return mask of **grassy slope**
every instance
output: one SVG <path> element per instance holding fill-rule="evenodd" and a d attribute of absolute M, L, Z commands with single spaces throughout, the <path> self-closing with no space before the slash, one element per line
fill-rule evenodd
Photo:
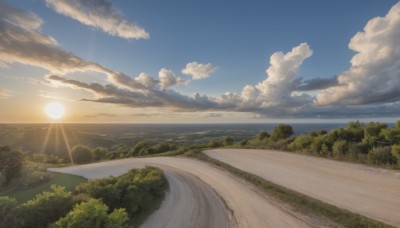
<path fill-rule="evenodd" d="M 2 192 L 8 192 L 8 196 L 15 198 L 20 203 L 26 202 L 27 201 L 33 198 L 38 194 L 43 192 L 44 191 L 49 191 L 51 185 L 56 184 L 54 185 L 59 185 L 65 187 L 67 191 L 73 191 L 78 184 L 88 181 L 85 178 L 77 176 L 65 174 L 57 173 L 52 173 L 53 175 L 51 179 L 47 182 L 31 188 L 22 190 L 14 191 L 12 191 L 12 188 Z"/>

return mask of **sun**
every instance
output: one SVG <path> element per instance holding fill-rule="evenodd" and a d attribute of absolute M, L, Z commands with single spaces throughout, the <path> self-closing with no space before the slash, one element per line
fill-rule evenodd
<path fill-rule="evenodd" d="M 54 120 L 58 120 L 62 118 L 64 114 L 65 109 L 63 105 L 57 102 L 51 102 L 47 104 L 44 109 L 45 114 L 50 118 Z"/>

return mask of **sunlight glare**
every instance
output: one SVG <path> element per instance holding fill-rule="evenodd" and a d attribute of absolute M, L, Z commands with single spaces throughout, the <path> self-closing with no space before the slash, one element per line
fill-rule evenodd
<path fill-rule="evenodd" d="M 65 108 L 64 110 L 64 106 L 57 102 L 51 102 L 46 105 L 44 110 L 46 115 L 50 118 L 56 120 L 58 120 L 62 118 L 64 114 Z"/>

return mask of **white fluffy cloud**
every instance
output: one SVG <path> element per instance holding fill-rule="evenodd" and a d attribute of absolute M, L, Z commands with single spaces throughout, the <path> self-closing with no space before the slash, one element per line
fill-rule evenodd
<path fill-rule="evenodd" d="M 252 85 L 246 85 L 241 92 L 240 96 L 241 100 L 238 105 L 238 110 L 246 111 L 251 110 L 259 112 L 264 112 L 269 109 L 272 108 L 276 110 L 292 110 L 308 104 L 312 102 L 312 98 L 306 94 L 295 92 L 301 81 L 296 76 L 297 72 L 303 61 L 312 55 L 312 51 L 307 43 L 303 43 L 286 53 L 280 52 L 275 52 L 270 58 L 270 66 L 266 69 L 267 78 L 263 81 L 254 86 Z"/>
<path fill-rule="evenodd" d="M 358 32 L 351 40 L 348 47 L 356 53 L 351 60 L 351 68 L 338 76 L 338 80 L 339 86 L 326 89 L 319 92 L 317 96 L 317 103 L 320 105 L 345 104 L 356 105 L 376 103 L 386 103 L 400 100 L 400 2 L 393 6 L 386 16 L 373 18 L 367 23 L 362 32 Z"/>
<path fill-rule="evenodd" d="M 214 66 L 210 63 L 206 64 L 202 64 L 197 62 L 190 62 L 192 63 L 188 63 L 185 68 L 181 71 L 182 73 L 187 75 L 191 75 L 193 80 L 200 80 L 209 77 L 209 75 L 216 71 L 216 67 Z"/>
<path fill-rule="evenodd" d="M 152 77 L 145 73 L 141 73 L 138 77 L 135 78 L 135 80 L 142 84 L 147 88 L 152 88 L 158 83 L 160 82 L 156 80 L 152 78 Z"/>
<path fill-rule="evenodd" d="M 112 5 L 111 1 L 105 0 L 95 0 L 97 1 L 89 0 L 46 0 L 47 4 L 57 12 L 80 22 L 83 24 L 99 29 L 111 35 L 127 39 L 145 39 L 149 38 L 149 34 L 142 28 L 126 20 L 120 11 Z"/>
<path fill-rule="evenodd" d="M 173 86 L 187 83 L 187 80 L 182 79 L 178 77 L 170 70 L 164 68 L 159 71 L 159 76 L 160 86 L 162 89 L 166 89 Z"/>

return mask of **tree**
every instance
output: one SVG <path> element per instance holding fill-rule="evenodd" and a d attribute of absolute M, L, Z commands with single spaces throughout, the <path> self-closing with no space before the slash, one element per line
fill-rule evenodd
<path fill-rule="evenodd" d="M 208 145 L 210 148 L 216 148 L 221 146 L 221 143 L 214 139 L 210 140 L 210 141 Z"/>
<path fill-rule="evenodd" d="M 392 155 L 390 147 L 386 146 L 388 147 L 376 147 L 371 150 L 368 154 L 367 157 L 370 164 L 383 165 L 391 164 L 395 164 L 396 162 L 395 156 L 394 158 L 393 155 Z"/>
<path fill-rule="evenodd" d="M 224 145 L 232 145 L 234 141 L 234 139 L 232 137 L 228 136 L 226 137 L 224 137 L 223 142 Z"/>
<path fill-rule="evenodd" d="M 96 147 L 93 151 L 93 155 L 95 160 L 100 160 L 106 158 L 106 157 L 108 153 L 108 149 L 103 147 Z"/>
<path fill-rule="evenodd" d="M 63 187 L 53 185 L 51 187 L 52 191 L 39 194 L 33 199 L 23 204 L 19 208 L 19 216 L 23 219 L 23 223 L 22 227 L 46 227 L 50 224 L 56 221 L 61 217 L 66 215 L 72 208 L 72 197 L 70 192 L 65 191 L 65 188 Z"/>
<path fill-rule="evenodd" d="M 50 226 L 56 228 L 79 227 L 88 227 L 105 228 L 112 227 L 114 228 L 125 227 L 128 220 L 128 216 L 125 209 L 115 209 L 112 213 L 108 214 L 108 206 L 101 202 L 101 200 L 95 199 L 91 199 L 87 202 L 84 202 L 77 205 L 67 215 Z"/>
<path fill-rule="evenodd" d="M 396 158 L 397 162 L 397 163 L 400 167 L 400 145 L 393 145 L 391 150 L 392 156 Z"/>
<path fill-rule="evenodd" d="M 16 150 L 9 146 L 0 146 L 0 172 L 5 179 L 3 184 L 8 184 L 11 180 L 13 178 L 19 174 L 22 166 L 23 160 L 23 155 L 20 151 Z"/>
<path fill-rule="evenodd" d="M 81 145 L 76 145 L 72 148 L 71 153 L 73 160 L 74 163 L 82 164 L 83 163 L 88 163 L 92 161 L 93 159 L 93 153 L 91 149 L 89 147 Z"/>
<path fill-rule="evenodd" d="M 263 131 L 258 134 L 257 139 L 261 141 L 270 137 L 270 134 L 268 132 L 264 131 Z"/>
<path fill-rule="evenodd" d="M 333 155 L 335 158 L 339 158 L 344 154 L 347 152 L 348 148 L 347 141 L 343 140 L 338 140 L 333 144 L 332 151 Z"/>
<path fill-rule="evenodd" d="M 381 130 L 380 135 L 381 136 L 388 142 L 392 145 L 400 142 L 400 129 L 394 128 L 386 128 Z"/>
<path fill-rule="evenodd" d="M 279 124 L 278 126 L 274 128 L 271 137 L 275 140 L 284 139 L 290 137 L 293 133 L 293 129 L 290 125 L 284 124 Z"/>
<path fill-rule="evenodd" d="M 398 120 L 395 125 L 395 128 L 400 129 L 400 120 Z"/>
<path fill-rule="evenodd" d="M 313 142 L 313 138 L 312 136 L 304 135 L 299 135 L 301 136 L 297 136 L 293 142 L 289 144 L 289 149 L 298 151 L 302 151 L 306 150 L 308 151 L 310 146 Z"/>
<path fill-rule="evenodd" d="M 13 198 L 8 197 L 4 196 L 0 196 L 0 227 L 17 227 L 19 226 L 18 221 L 18 216 L 16 212 L 17 208 L 17 201 Z"/>

